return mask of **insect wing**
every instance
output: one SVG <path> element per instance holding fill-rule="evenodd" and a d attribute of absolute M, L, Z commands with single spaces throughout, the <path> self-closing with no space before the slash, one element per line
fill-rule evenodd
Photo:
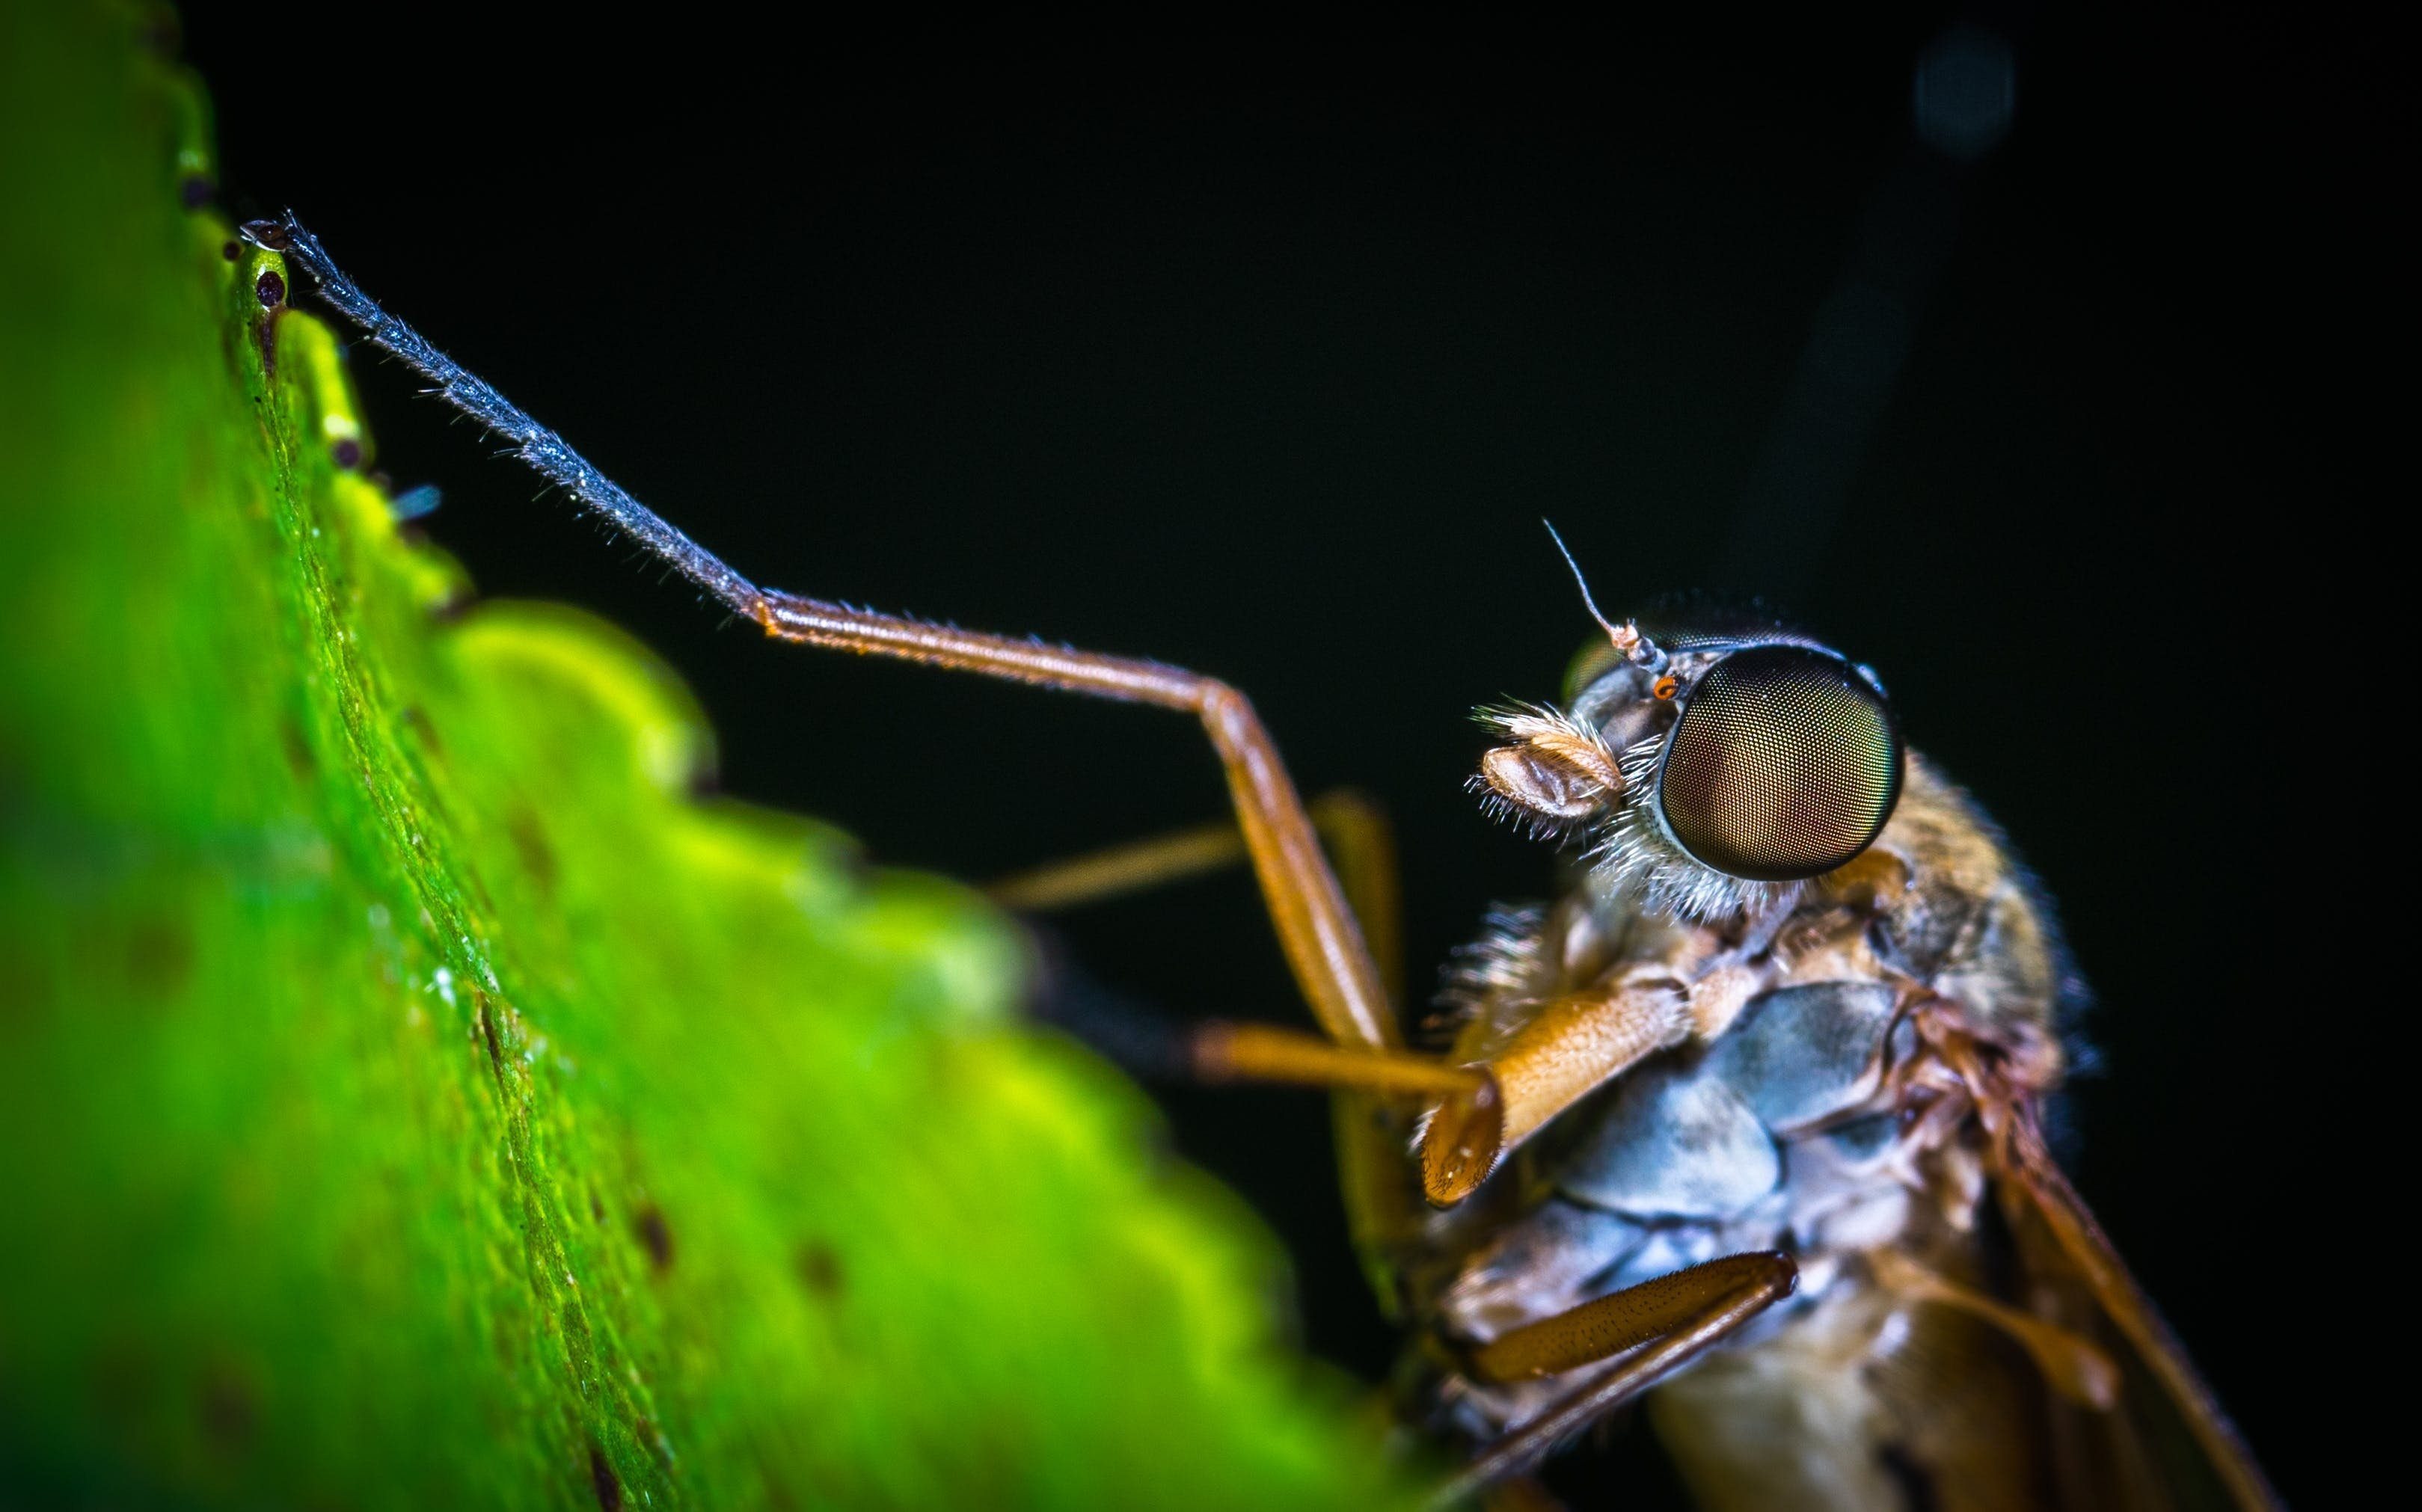
<path fill-rule="evenodd" d="M 2102 1413 L 2055 1401 L 2052 1448 L 2065 1504 L 2081 1506 L 2218 1508 L 2268 1512 L 2283 1504 L 2183 1350 L 2042 1142 L 2033 1118 L 2007 1108 L 1993 1172 L 2000 1204 L 2027 1272 L 2028 1304 L 2040 1316 L 2095 1340 L 2122 1363 L 2123 1391 L 2115 1411 Z"/>

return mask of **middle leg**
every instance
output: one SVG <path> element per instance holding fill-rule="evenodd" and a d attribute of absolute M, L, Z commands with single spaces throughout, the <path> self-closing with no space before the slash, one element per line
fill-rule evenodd
<path fill-rule="evenodd" d="M 1203 824 L 1049 863 L 1001 878 L 984 887 L 995 901 L 1021 912 L 1045 912 L 1083 906 L 1203 875 L 1250 860 L 1243 830 L 1232 820 Z M 1360 924 L 1392 1005 L 1401 1013 L 1406 999 L 1401 928 L 1402 906 L 1393 839 L 1385 813 L 1371 798 L 1347 787 L 1314 797 L 1306 810 L 1330 858 L 1350 908 Z"/>
<path fill-rule="evenodd" d="M 1250 1079 L 1325 1085 L 1334 1090 L 1332 1128 L 1347 1224 L 1376 1295 L 1391 1317 L 1405 1314 L 1404 1257 L 1420 1241 L 1428 1210 L 1423 1185 L 1489 1168 L 1502 1143 L 1500 1101 L 1490 1070 L 1450 1067 L 1389 1052 L 1376 1064 L 1368 1052 L 1313 1042 L 1264 1026 L 1211 1023 L 1193 1030 L 1181 1060 L 1195 1076 L 1209 1081 Z M 1202 825 L 1044 865 L 999 880 L 985 889 L 997 901 L 1030 913 L 1076 907 L 1203 874 L 1250 859 L 1243 830 L 1233 821 Z M 1399 1023 L 1405 998 L 1400 893 L 1392 834 L 1380 806 L 1360 792 L 1338 788 L 1313 800 L 1307 810 L 1372 952 Z M 1445 1127 L 1423 1146 L 1423 1181 L 1411 1177 L 1406 1154 L 1424 1107 Z"/>

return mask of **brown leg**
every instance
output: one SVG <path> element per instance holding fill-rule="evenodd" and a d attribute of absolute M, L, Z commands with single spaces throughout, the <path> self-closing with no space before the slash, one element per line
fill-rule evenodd
<path fill-rule="evenodd" d="M 1305 1082 L 1335 1087 L 1333 1121 L 1342 1195 L 1351 1233 L 1376 1293 L 1392 1317 L 1403 1308 L 1397 1253 L 1420 1233 L 1427 1208 L 1405 1159 L 1418 1111 L 1401 1097 L 1381 1095 L 1366 1051 L 1316 1048 L 1356 1059 L 1323 1070 L 1308 1046 L 1285 1057 L 1288 1069 L 1266 1058 L 1256 1067 L 1231 1052 L 1269 1047 L 1218 1043 L 1225 1025 L 1204 1027 L 1192 1058 L 1197 1073 L 1213 1080 L 1239 1077 Z M 1203 825 L 1047 865 L 998 881 L 986 889 L 997 901 L 1030 912 L 1071 907 L 1183 879 L 1250 859 L 1242 829 L 1233 821 Z M 1404 1003 L 1400 891 L 1392 836 L 1383 812 L 1366 796 L 1341 788 L 1313 799 L 1307 811 L 1335 866 L 1344 893 L 1369 943 L 1392 1006 Z M 1421 1062 L 1423 1074 L 1454 1076 L 1425 1088 L 1440 1095 L 1438 1116 L 1453 1128 L 1424 1146 L 1424 1167 L 1438 1182 L 1456 1172 L 1488 1169 L 1502 1144 L 1494 1099 L 1477 1099 L 1469 1091 L 1489 1079 L 1480 1072 L 1448 1073 L 1435 1063 Z"/>
<path fill-rule="evenodd" d="M 923 623 L 766 591 L 756 616 L 776 637 L 867 654 L 881 655 L 1091 695 L 1189 711 L 1200 717 L 1226 771 L 1238 828 L 1289 964 L 1320 1025 L 1336 1046 L 1369 1052 L 1402 1051 L 1392 987 L 1398 974 L 1383 976 L 1273 742 L 1242 694 L 1213 679 L 1173 667 Z M 1337 1077 L 1334 1115 L 1341 1188 L 1356 1246 L 1384 1309 L 1401 1307 L 1396 1255 L 1423 1220 L 1402 1154 L 1412 1125 L 1408 1112 L 1353 1080 Z M 1376 810 L 1338 808 L 1330 828 L 1347 874 L 1375 906 L 1374 920 L 1387 960 L 1398 958 L 1392 847 Z M 1501 1126 L 1493 1116 L 1466 1117 L 1476 1099 L 1448 1096 L 1440 1112 L 1457 1121 L 1457 1138 L 1435 1141 L 1424 1151 L 1423 1187 L 1452 1186 L 1455 1174 L 1494 1161 Z M 1199 835 L 1189 859 L 1199 863 L 1203 853 Z M 1130 852 L 1125 874 L 1138 874 Z M 1369 1072 L 1368 1066 L 1331 1068 Z"/>
<path fill-rule="evenodd" d="M 1282 947 L 1319 1024 L 1338 1043 L 1393 1049 L 1402 1040 L 1376 964 L 1276 748 L 1246 697 L 1222 682 L 1174 667 L 939 626 L 766 590 L 754 600 L 753 615 L 777 638 L 969 672 L 1090 695 L 1192 712 L 1201 720 L 1225 769 L 1235 810 Z"/>
<path fill-rule="evenodd" d="M 1197 1029 L 1190 1057 L 1195 1073 L 1206 1081 L 1254 1080 L 1333 1088 L 1333 1126 L 1341 1192 L 1355 1246 L 1384 1313 L 1394 1318 L 1408 1308 L 1403 1264 L 1408 1244 L 1419 1239 L 1427 1211 L 1421 1192 L 1493 1160 L 1502 1143 L 1502 1099 L 1491 1072 L 1398 1051 L 1339 1046 L 1309 1034 L 1265 1024 L 1211 1023 Z M 1422 1107 L 1455 1130 L 1453 1138 L 1423 1141 L 1418 1182 L 1405 1154 Z"/>
<path fill-rule="evenodd" d="M 1421 1104 L 1433 1104 L 1455 1131 L 1423 1146 L 1428 1164 L 1485 1170 L 1503 1145 L 1490 1073 L 1391 1051 L 1351 1047 L 1274 1027 L 1212 1022 L 1197 1028 L 1187 1059 L 1192 1073 L 1205 1081 L 1278 1081 L 1332 1088 L 1341 1190 L 1351 1233 L 1382 1307 L 1393 1316 L 1403 1302 L 1395 1255 L 1418 1234 L 1426 1209 L 1405 1158 Z M 1250 856 L 1240 826 L 1226 821 L 1201 825 L 1032 867 L 988 884 L 985 890 L 998 903 L 1027 912 L 1046 912 L 1115 897 L 1247 862 Z M 1312 800 L 1307 811 L 1335 866 L 1346 898 L 1373 947 L 1392 1005 L 1401 1004 L 1400 897 L 1391 831 L 1379 807 L 1360 793 L 1338 789 Z"/>
<path fill-rule="evenodd" d="M 756 620 L 778 638 L 932 664 L 1102 697 L 1186 710 L 1202 719 L 1225 769 L 1237 818 L 1286 958 L 1319 1023 L 1336 1042 L 1389 1049 L 1401 1040 L 1375 962 L 1317 841 L 1275 747 L 1244 696 L 1219 681 L 1173 667 L 943 627 L 759 588 L 606 477 L 558 436 L 375 304 L 337 267 L 314 237 L 291 216 L 245 224 L 244 236 L 283 254 L 311 277 L 322 299 L 363 331 L 370 341 L 430 381 L 435 397 L 471 417 L 590 511 L 734 612 Z"/>
<path fill-rule="evenodd" d="M 1451 1160 L 1432 1147 L 1452 1145 L 1479 1151 L 1483 1146 L 1455 1123 L 1448 1109 L 1430 1121 L 1423 1139 L 1424 1192 L 1431 1204 L 1447 1207 L 1470 1194 L 1511 1149 L 1576 1100 L 1651 1053 L 1681 1042 L 1691 1031 L 1690 994 L 1676 983 L 1660 981 L 1622 988 L 1608 993 L 1568 996 L 1550 1003 L 1486 1064 L 1504 1095 L 1499 1143 L 1476 1160 Z"/>
<path fill-rule="evenodd" d="M 1606 1360 L 1614 1363 L 1474 1459 L 1438 1496 L 1440 1505 L 1466 1501 L 1498 1480 L 1528 1471 L 1558 1442 L 1635 1397 L 1675 1369 L 1733 1333 L 1796 1287 L 1797 1268 L 1780 1253 L 1753 1253 L 1721 1258 L 1638 1285 L 1503 1335 L 1474 1352 L 1470 1363 L 1473 1374 L 1483 1380 L 1508 1381 L 1557 1374 Z"/>
<path fill-rule="evenodd" d="M 997 903 L 1018 912 L 1035 913 L 1055 912 L 1116 898 L 1215 871 L 1250 859 L 1241 830 L 1233 821 L 1215 821 L 1046 863 L 992 881 L 983 889 Z M 1312 805 L 1316 827 L 1318 803 Z"/>
<path fill-rule="evenodd" d="M 1197 1026 L 1191 1043 L 1192 1068 L 1204 1082 L 1247 1081 L 1359 1090 L 1423 1099 L 1462 1099 L 1491 1109 L 1498 1099 L 1493 1081 L 1486 1071 L 1402 1051 L 1376 1051 L 1338 1045 L 1314 1035 L 1264 1023 L 1214 1021 Z"/>
<path fill-rule="evenodd" d="M 991 881 L 984 890 L 1002 906 L 1027 912 L 1048 912 L 1110 899 L 1243 864 L 1250 858 L 1241 828 L 1232 820 L 1201 825 L 1046 864 Z M 1307 812 L 1337 872 L 1343 891 L 1363 932 L 1392 1005 L 1402 1005 L 1401 902 L 1392 835 L 1383 811 L 1369 797 L 1350 789 L 1336 789 L 1311 800 Z"/>
<path fill-rule="evenodd" d="M 244 235 L 284 255 L 315 283 L 322 299 L 385 351 L 428 381 L 435 397 L 471 418 L 600 519 L 727 607 L 779 638 L 933 664 L 1103 697 L 1186 710 L 1201 719 L 1223 764 L 1239 826 L 1284 955 L 1322 1029 L 1339 1045 L 1391 1051 L 1402 1045 L 1390 989 L 1322 851 L 1276 748 L 1244 697 L 1224 684 L 1181 669 L 926 624 L 760 588 L 618 487 L 555 434 L 381 307 L 342 273 L 315 238 L 291 216 L 246 224 Z M 1348 1202 L 1395 1198 L 1369 1179 L 1394 1116 L 1385 1105 L 1351 1092 L 1338 1099 Z M 1389 960 L 1395 959 L 1393 908 L 1378 939 Z M 1384 863 L 1384 830 L 1365 830 L 1377 837 L 1359 853 Z M 1385 871 L 1346 855 L 1339 852 L 1349 875 Z M 1358 1236 L 1374 1232 L 1358 1215 Z M 1376 1116 L 1348 1117 L 1358 1106 Z"/>
<path fill-rule="evenodd" d="M 1392 826 L 1376 801 L 1353 789 L 1335 789 L 1313 800 L 1312 818 L 1326 842 L 1346 896 L 1379 971 L 1382 986 L 1399 1016 L 1407 1001 L 1402 927 L 1401 881 Z"/>

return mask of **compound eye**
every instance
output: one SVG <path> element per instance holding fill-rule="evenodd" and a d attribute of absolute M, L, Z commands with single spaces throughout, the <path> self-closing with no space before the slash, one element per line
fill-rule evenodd
<path fill-rule="evenodd" d="M 1694 859 L 1745 881 L 1778 881 L 1813 878 L 1848 863 L 1873 842 L 1893 812 L 1900 784 L 1903 753 L 1887 707 L 1873 686 L 1844 661 L 1808 647 L 1764 645 L 1727 655 L 1700 678 L 1666 746 L 1660 769 L 1659 800 L 1666 825 Z"/>

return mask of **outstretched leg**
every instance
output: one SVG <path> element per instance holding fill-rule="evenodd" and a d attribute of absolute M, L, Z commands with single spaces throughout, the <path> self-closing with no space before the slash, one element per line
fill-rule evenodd
<path fill-rule="evenodd" d="M 1120 701 L 1153 705 L 1193 714 L 1201 721 L 1222 762 L 1239 825 L 1284 955 L 1320 1025 L 1338 1044 L 1393 1049 L 1402 1039 L 1370 950 L 1331 871 L 1275 745 L 1244 695 L 1219 680 L 1163 664 L 966 631 L 759 588 L 613 484 L 561 440 L 361 293 L 291 213 L 278 221 L 249 222 L 244 232 L 258 243 L 285 253 L 310 275 L 322 297 L 382 348 L 431 382 L 438 397 L 511 444 L 524 461 L 737 614 L 755 620 L 776 638 L 925 663 Z"/>
<path fill-rule="evenodd" d="M 1529 1471 L 1560 1442 L 1633 1398 L 1678 1367 L 1729 1335 L 1797 1287 L 1797 1267 L 1781 1253 L 1758 1252 L 1720 1258 L 1640 1284 L 1502 1335 L 1471 1354 L 1471 1374 L 1484 1380 L 1503 1382 L 1556 1375 L 1602 1361 L 1615 1362 L 1474 1459 L 1439 1494 L 1441 1504 L 1464 1501 L 1497 1481 Z"/>

